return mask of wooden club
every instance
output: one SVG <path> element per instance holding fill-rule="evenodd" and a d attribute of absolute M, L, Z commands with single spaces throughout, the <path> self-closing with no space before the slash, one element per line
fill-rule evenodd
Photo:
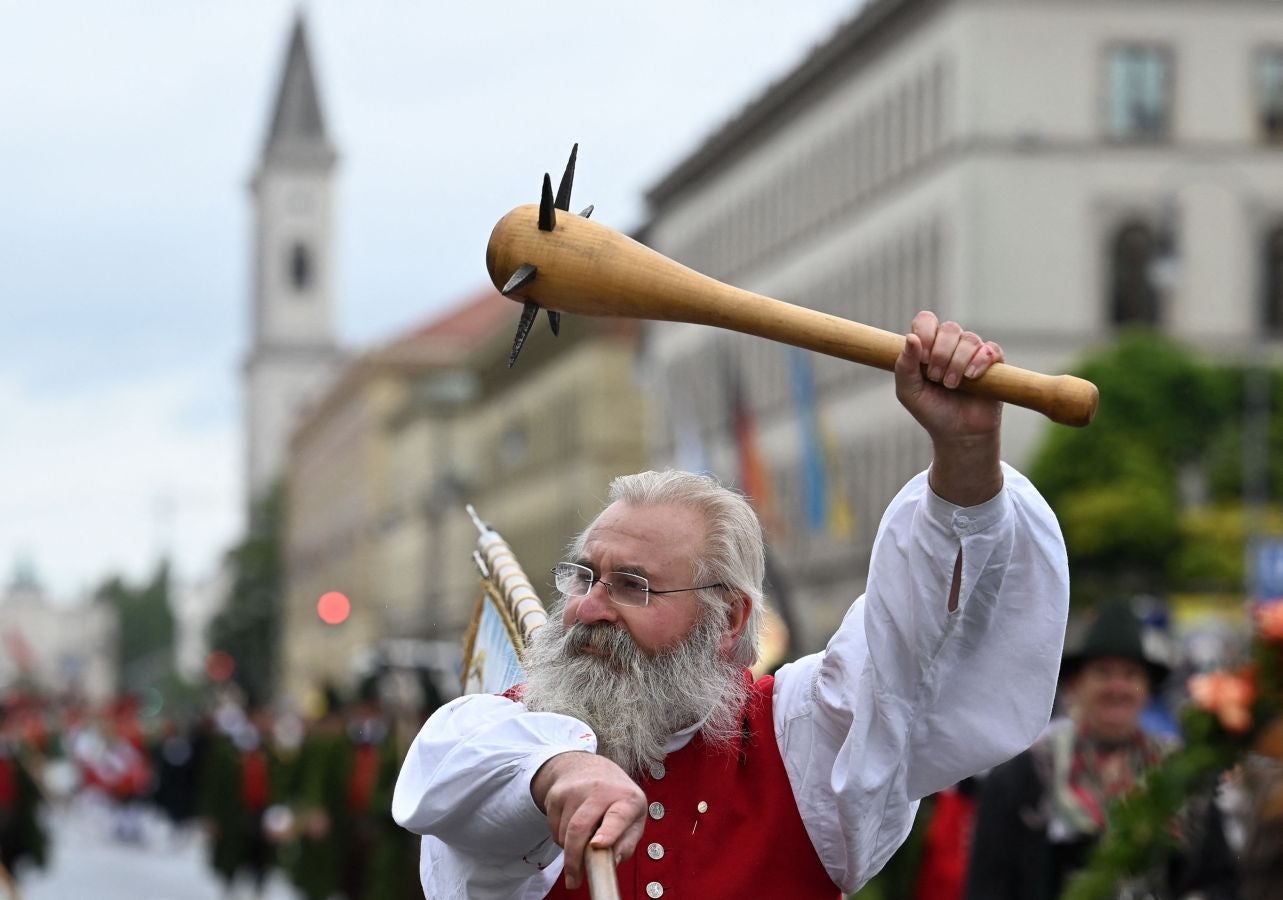
<path fill-rule="evenodd" d="M 610 228 L 579 215 L 554 213 L 549 181 L 545 175 L 544 203 L 516 207 L 495 225 L 487 249 L 487 268 L 496 289 L 527 304 L 513 353 L 514 359 L 539 307 L 548 309 L 555 329 L 554 313 L 625 317 L 712 325 L 777 341 L 890 371 L 903 346 L 904 336 L 733 287 L 692 270 Z M 1092 383 L 1069 375 L 1045 375 L 1006 364 L 995 364 L 979 379 L 964 381 L 960 389 L 1034 410 L 1063 425 L 1084 426 L 1091 422 L 1098 404 L 1098 390 Z M 566 188 L 555 207 L 564 210 L 570 194 Z M 573 171 L 573 157 L 562 184 L 564 188 Z"/>

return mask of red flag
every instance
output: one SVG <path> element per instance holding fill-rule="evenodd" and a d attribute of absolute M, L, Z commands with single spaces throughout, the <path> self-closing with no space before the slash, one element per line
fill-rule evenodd
<path fill-rule="evenodd" d="M 770 469 L 758 443 L 757 426 L 755 416 L 744 391 L 733 357 L 728 353 L 725 368 L 728 394 L 732 411 L 732 417 L 738 464 L 738 488 L 750 499 L 766 530 L 778 534 L 782 530 L 776 515 Z"/>

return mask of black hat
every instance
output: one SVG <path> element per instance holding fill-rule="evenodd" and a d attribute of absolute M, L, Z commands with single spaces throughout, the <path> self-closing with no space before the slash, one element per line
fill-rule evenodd
<path fill-rule="evenodd" d="M 1066 648 L 1061 667 L 1062 678 L 1074 677 L 1085 662 L 1105 658 L 1121 658 L 1141 663 L 1148 670 L 1152 689 L 1157 689 L 1168 676 L 1170 668 L 1162 639 L 1157 635 L 1145 636 L 1141 622 L 1128 605 L 1119 600 L 1103 604 L 1081 640 L 1072 648 Z"/>
<path fill-rule="evenodd" d="M 357 701 L 361 703 L 378 704 L 382 699 L 381 678 L 379 673 L 373 673 L 363 678 L 358 685 L 357 694 Z"/>

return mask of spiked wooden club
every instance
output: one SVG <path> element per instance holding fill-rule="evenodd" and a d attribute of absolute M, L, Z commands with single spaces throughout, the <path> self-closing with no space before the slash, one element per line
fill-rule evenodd
<path fill-rule="evenodd" d="M 576 143 L 556 196 L 552 194 L 550 177 L 545 175 L 541 203 L 516 207 L 495 225 L 487 249 L 487 267 L 492 281 L 503 294 L 525 304 L 508 365 L 513 365 L 540 308 L 546 308 L 555 334 L 560 313 L 611 316 L 712 325 L 773 340 L 890 371 L 903 346 L 904 336 L 757 294 L 720 282 L 686 267 L 608 227 L 588 220 L 591 205 L 578 216 L 557 216 L 556 209 L 568 210 L 577 152 Z M 1092 383 L 1069 375 L 1045 375 L 1005 364 L 994 364 L 980 379 L 964 380 L 959 389 L 1035 410 L 1064 425 L 1085 426 L 1093 419 L 1098 403 L 1098 390 Z"/>

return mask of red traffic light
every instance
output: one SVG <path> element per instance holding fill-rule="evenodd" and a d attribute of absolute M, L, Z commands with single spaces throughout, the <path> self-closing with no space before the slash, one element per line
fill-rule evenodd
<path fill-rule="evenodd" d="M 346 621 L 350 614 L 351 606 L 349 599 L 342 592 L 332 591 L 322 595 L 317 603 L 317 614 L 322 621 L 330 625 L 337 625 Z"/>

